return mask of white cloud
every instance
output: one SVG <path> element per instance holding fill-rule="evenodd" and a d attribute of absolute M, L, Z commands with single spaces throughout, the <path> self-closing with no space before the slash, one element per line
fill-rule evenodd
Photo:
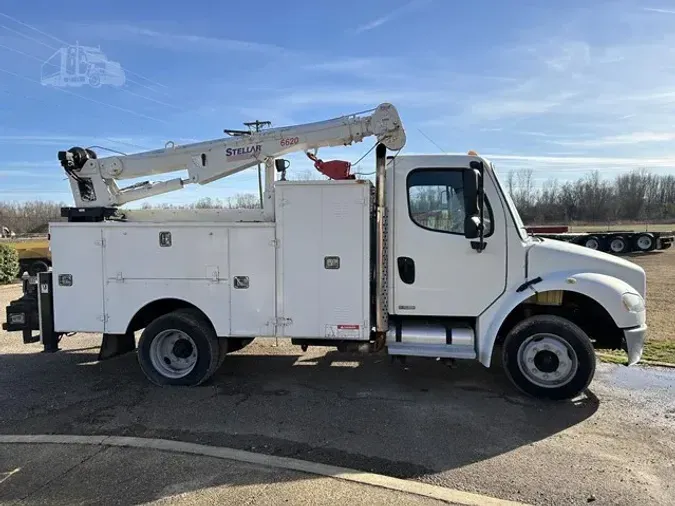
<path fill-rule="evenodd" d="M 675 14 L 675 10 L 658 8 L 643 8 L 644 11 L 659 13 L 668 14 Z"/>
<path fill-rule="evenodd" d="M 262 53 L 267 54 L 279 54 L 289 51 L 281 46 L 251 41 L 223 38 L 156 30 L 140 26 L 127 24 L 106 24 L 87 25 L 87 30 L 103 38 L 111 40 L 129 41 L 132 37 L 134 41 L 141 42 L 158 47 L 178 51 L 230 52 L 229 51 Z"/>
<path fill-rule="evenodd" d="M 539 115 L 550 111 L 564 104 L 576 94 L 572 93 L 562 93 L 536 99 L 517 99 L 505 97 L 500 97 L 490 100 L 486 100 L 470 104 L 466 109 L 466 114 L 476 120 L 495 120 L 514 116 L 518 117 L 535 115 Z"/>
<path fill-rule="evenodd" d="M 385 24 L 400 16 L 406 12 L 420 7 L 429 3 L 430 0 L 412 0 L 398 8 L 392 10 L 387 14 L 385 15 L 358 26 L 354 30 L 355 33 L 359 33 L 372 30 Z"/>
<path fill-rule="evenodd" d="M 456 99 L 443 90 L 430 90 L 398 87 L 391 89 L 340 87 L 312 88 L 282 91 L 272 99 L 272 103 L 280 102 L 287 106 L 299 108 L 314 106 L 343 106 L 364 108 L 374 107 L 383 102 L 390 102 L 396 105 L 403 104 L 420 107 L 435 107 L 446 105 L 450 102 L 455 102 Z M 344 113 L 354 112 L 348 110 Z"/>
<path fill-rule="evenodd" d="M 556 170 L 567 168 L 587 168 L 584 170 L 592 170 L 597 168 L 602 170 L 621 169 L 635 169 L 644 167 L 649 169 L 662 168 L 675 168 L 675 155 L 662 157 L 605 157 L 573 156 L 527 155 L 517 154 L 519 155 L 503 154 L 485 154 L 486 158 L 496 161 L 521 162 L 533 163 L 538 165 L 545 164 Z"/>
<path fill-rule="evenodd" d="M 0 144 L 26 144 L 36 146 L 61 146 L 65 144 L 72 144 L 73 142 L 77 142 L 77 139 L 67 136 L 51 136 L 23 135 L 4 135 L 0 137 Z"/>
<path fill-rule="evenodd" d="M 361 72 L 365 70 L 369 70 L 376 66 L 379 66 L 384 60 L 379 58 L 359 57 L 357 58 L 349 58 L 307 65 L 305 68 L 312 70 L 323 70 L 333 72 L 344 72 L 348 73 L 357 72 Z"/>
<path fill-rule="evenodd" d="M 564 146 L 581 147 L 598 147 L 624 145 L 628 145 L 644 143 L 663 142 L 675 140 L 675 132 L 652 132 L 647 131 L 643 132 L 636 132 L 625 134 L 601 137 L 593 139 L 561 140 L 553 140 L 548 142 Z"/>

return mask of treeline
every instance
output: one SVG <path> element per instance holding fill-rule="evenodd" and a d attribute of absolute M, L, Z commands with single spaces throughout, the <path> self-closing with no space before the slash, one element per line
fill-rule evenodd
<path fill-rule="evenodd" d="M 17 234 L 34 233 L 46 233 L 49 222 L 60 220 L 61 207 L 66 205 L 48 201 L 31 201 L 22 203 L 14 203 L 0 202 L 0 231 L 3 229 L 11 231 Z"/>
<path fill-rule="evenodd" d="M 37 234 L 48 233 L 48 223 L 61 220 L 61 208 L 68 204 L 48 201 L 30 201 L 22 203 L 6 203 L 0 202 L 0 233 L 3 228 L 17 234 Z M 201 198 L 192 203 L 175 205 L 171 204 L 144 204 L 141 209 L 251 209 L 260 207 L 259 195 L 243 193 L 224 199 Z"/>
<path fill-rule="evenodd" d="M 583 223 L 654 222 L 675 221 L 675 175 L 656 175 L 642 168 L 604 180 L 598 170 L 576 180 L 561 182 L 553 179 L 537 186 L 532 169 L 513 171 L 506 175 L 505 185 L 526 224 L 567 224 Z M 45 201 L 33 201 L 22 203 L 0 203 L 0 227 L 5 227 L 18 234 L 47 232 L 47 222 L 60 220 L 60 209 L 67 204 Z M 243 193 L 224 199 L 203 198 L 189 204 L 174 205 L 170 204 L 157 205 L 143 204 L 143 209 L 203 209 L 212 208 L 231 209 L 260 207 L 260 197 L 254 193 Z"/>
<path fill-rule="evenodd" d="M 539 186 L 535 185 L 532 170 L 523 170 L 511 172 L 507 175 L 506 186 L 525 224 L 609 223 L 638 221 L 647 222 L 661 222 L 675 220 L 675 175 L 657 175 L 642 169 L 618 175 L 612 179 L 602 179 L 598 170 L 576 180 L 561 183 L 556 180 L 550 180 Z"/>
<path fill-rule="evenodd" d="M 147 210 L 152 209 L 253 209 L 261 207 L 260 196 L 250 193 L 243 193 L 224 199 L 215 199 L 208 197 L 199 199 L 193 203 L 185 204 L 153 204 L 145 203 L 140 207 Z"/>

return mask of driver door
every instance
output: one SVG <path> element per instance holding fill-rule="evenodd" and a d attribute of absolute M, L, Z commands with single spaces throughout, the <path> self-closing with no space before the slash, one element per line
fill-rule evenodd
<path fill-rule="evenodd" d="M 402 315 L 448 316 L 477 317 L 503 293 L 506 283 L 506 238 L 504 216 L 501 208 L 493 210 L 490 203 L 499 204 L 496 189 L 489 177 L 484 180 L 485 197 L 484 204 L 485 249 L 480 253 L 471 245 L 477 240 L 464 238 L 464 222 L 463 171 L 469 169 L 469 157 L 440 156 L 436 157 L 424 157 L 424 165 L 414 165 L 415 157 L 396 161 L 394 169 L 394 237 L 392 275 L 394 286 L 392 313 Z"/>

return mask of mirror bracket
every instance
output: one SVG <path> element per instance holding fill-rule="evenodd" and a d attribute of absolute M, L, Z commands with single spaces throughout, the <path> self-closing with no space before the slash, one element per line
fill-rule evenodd
<path fill-rule="evenodd" d="M 486 248 L 487 243 L 481 238 L 481 240 L 477 241 L 471 241 L 470 243 L 471 247 L 479 253 L 485 250 Z"/>

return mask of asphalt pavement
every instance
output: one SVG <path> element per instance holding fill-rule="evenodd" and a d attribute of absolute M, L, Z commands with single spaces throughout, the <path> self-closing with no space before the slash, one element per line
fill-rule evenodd
<path fill-rule="evenodd" d="M 350 504 L 365 505 L 382 504 L 431 506 L 448 504 L 442 501 L 372 486 L 266 466 L 260 466 L 194 455 L 184 455 L 153 450 L 99 446 L 48 444 L 34 445 L 13 445 L 0 445 L 0 504 L 12 503 L 56 505 L 91 504 L 111 505 L 152 504 L 192 505 L 196 504 L 241 505 L 313 504 L 322 505 Z"/>
<path fill-rule="evenodd" d="M 0 434 L 74 434 L 136 436 L 209 444 L 339 466 L 532 504 L 645 504 L 664 505 L 675 504 L 675 371 L 601 364 L 588 393 L 571 402 L 551 403 L 528 398 L 515 391 L 499 369 L 487 370 L 478 364 L 462 363 L 452 369 L 432 360 L 411 360 L 406 368 L 384 356 L 342 354 L 326 348 L 311 349 L 306 353 L 284 341 L 260 341 L 229 357 L 211 382 L 196 388 L 160 388 L 147 383 L 140 370 L 134 353 L 101 363 L 96 362 L 98 339 L 85 336 L 64 337 L 63 350 L 55 354 L 42 354 L 38 345 L 23 346 L 18 336 L 0 335 Z M 143 501 L 166 495 L 158 484 Z M 10 460 L 0 460 L 5 469 L 19 467 Z M 88 474 L 77 472 L 72 479 L 89 480 Z M 128 478 L 143 471 L 127 473 L 124 464 L 119 471 Z M 310 489 L 303 489 L 301 496 L 312 497 Z M 298 477 L 293 483 L 311 483 Z"/>

